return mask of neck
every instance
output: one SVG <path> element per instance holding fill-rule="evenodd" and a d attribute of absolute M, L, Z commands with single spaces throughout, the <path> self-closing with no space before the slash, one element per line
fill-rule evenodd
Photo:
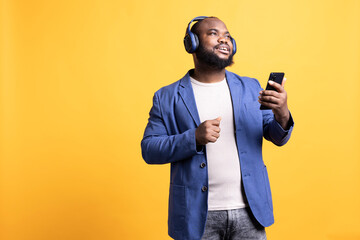
<path fill-rule="evenodd" d="M 195 67 L 194 71 L 192 75 L 193 78 L 200 82 L 209 83 L 213 83 L 222 81 L 225 77 L 225 68 L 223 69 L 215 69 L 203 66 L 200 66 L 196 64 Z"/>

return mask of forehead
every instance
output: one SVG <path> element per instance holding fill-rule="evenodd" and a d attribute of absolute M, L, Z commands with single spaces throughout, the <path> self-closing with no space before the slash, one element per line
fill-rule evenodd
<path fill-rule="evenodd" d="M 216 18 L 207 18 L 205 19 L 199 23 L 199 25 L 198 29 L 199 33 L 205 32 L 210 29 L 217 29 L 217 30 L 226 32 L 228 31 L 226 25 L 220 20 Z"/>

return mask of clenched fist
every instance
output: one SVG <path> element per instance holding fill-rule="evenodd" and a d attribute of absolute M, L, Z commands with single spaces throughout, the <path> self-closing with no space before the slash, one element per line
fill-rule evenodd
<path fill-rule="evenodd" d="M 200 124 L 198 128 L 196 129 L 195 133 L 196 141 L 198 145 L 205 145 L 210 142 L 216 142 L 220 135 L 220 127 L 221 116 L 217 118 L 212 120 L 207 120 Z"/>

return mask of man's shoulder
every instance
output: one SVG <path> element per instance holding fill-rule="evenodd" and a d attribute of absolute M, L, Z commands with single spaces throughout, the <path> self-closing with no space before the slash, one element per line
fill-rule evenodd
<path fill-rule="evenodd" d="M 177 89 L 178 89 L 181 79 L 179 80 L 177 80 L 177 81 L 162 87 L 155 92 L 158 93 L 172 92 Z"/>
<path fill-rule="evenodd" d="M 255 78 L 245 76 L 241 76 L 233 72 L 227 71 L 226 70 L 226 75 L 228 79 L 237 83 L 243 84 L 244 86 L 249 87 L 257 87 L 255 88 L 261 87 L 259 81 Z"/>

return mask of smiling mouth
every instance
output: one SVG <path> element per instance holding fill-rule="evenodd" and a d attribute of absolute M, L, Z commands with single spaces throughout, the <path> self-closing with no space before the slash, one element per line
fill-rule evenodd
<path fill-rule="evenodd" d="M 225 46 L 218 46 L 220 47 L 216 47 L 216 51 L 217 50 L 221 53 L 228 55 L 229 53 L 229 47 Z"/>

